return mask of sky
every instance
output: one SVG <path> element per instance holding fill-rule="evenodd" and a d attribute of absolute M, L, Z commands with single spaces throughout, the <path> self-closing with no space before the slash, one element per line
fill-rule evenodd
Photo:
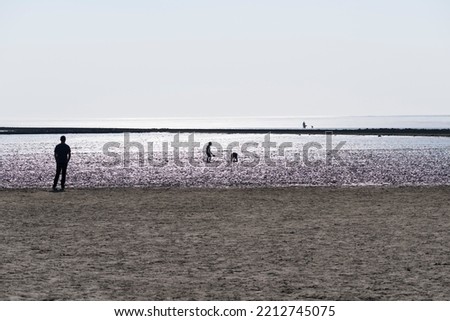
<path fill-rule="evenodd" d="M 1 118 L 43 119 L 157 117 L 230 117 L 400 115 L 450 115 L 450 0 L 380 0 L 372 1 L 298 0 L 180 1 L 170 0 L 79 0 L 75 1 L 55 0 L 0 0 L 0 102 Z"/>

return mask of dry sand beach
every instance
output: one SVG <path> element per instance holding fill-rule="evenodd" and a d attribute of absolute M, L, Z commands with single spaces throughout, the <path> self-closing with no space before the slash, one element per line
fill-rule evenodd
<path fill-rule="evenodd" d="M 0 300 L 450 300 L 450 186 L 432 187 L 322 187 L 223 189 L 137 189 L 70 189 L 63 193 L 52 193 L 42 189 L 0 190 Z"/>

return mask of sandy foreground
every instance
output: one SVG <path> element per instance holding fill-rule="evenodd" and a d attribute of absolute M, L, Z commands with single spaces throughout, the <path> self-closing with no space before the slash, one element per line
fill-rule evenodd
<path fill-rule="evenodd" d="M 0 300 L 450 300 L 450 186 L 442 187 L 326 187 L 223 189 L 83 189 L 54 193 L 44 190 L 0 190 Z"/>

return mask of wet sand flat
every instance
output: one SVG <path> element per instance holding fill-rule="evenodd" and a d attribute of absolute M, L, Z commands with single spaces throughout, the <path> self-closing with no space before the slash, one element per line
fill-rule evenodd
<path fill-rule="evenodd" d="M 219 189 L 192 188 L 148 189 L 139 188 L 95 189 L 70 189 L 63 193 L 53 193 L 40 189 L 18 190 L 0 190 L 0 300 L 450 300 L 450 186 L 430 187 L 323 187 Z"/>

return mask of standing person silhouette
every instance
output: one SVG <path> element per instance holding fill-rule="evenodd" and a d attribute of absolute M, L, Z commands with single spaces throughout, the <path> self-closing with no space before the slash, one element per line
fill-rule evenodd
<path fill-rule="evenodd" d="M 54 155 L 56 162 L 57 167 L 53 185 L 53 191 L 57 191 L 56 185 L 57 186 L 60 174 L 61 174 L 61 191 L 64 191 L 65 187 L 66 173 L 68 163 L 71 157 L 71 150 L 69 146 L 65 143 L 66 139 L 66 136 L 61 136 L 60 139 L 61 143 L 56 146 L 54 151 Z"/>
<path fill-rule="evenodd" d="M 211 150 L 212 142 L 209 142 L 206 148 L 206 153 L 207 157 L 206 162 L 209 163 L 211 162 L 211 157 L 216 155 L 212 154 Z"/>

